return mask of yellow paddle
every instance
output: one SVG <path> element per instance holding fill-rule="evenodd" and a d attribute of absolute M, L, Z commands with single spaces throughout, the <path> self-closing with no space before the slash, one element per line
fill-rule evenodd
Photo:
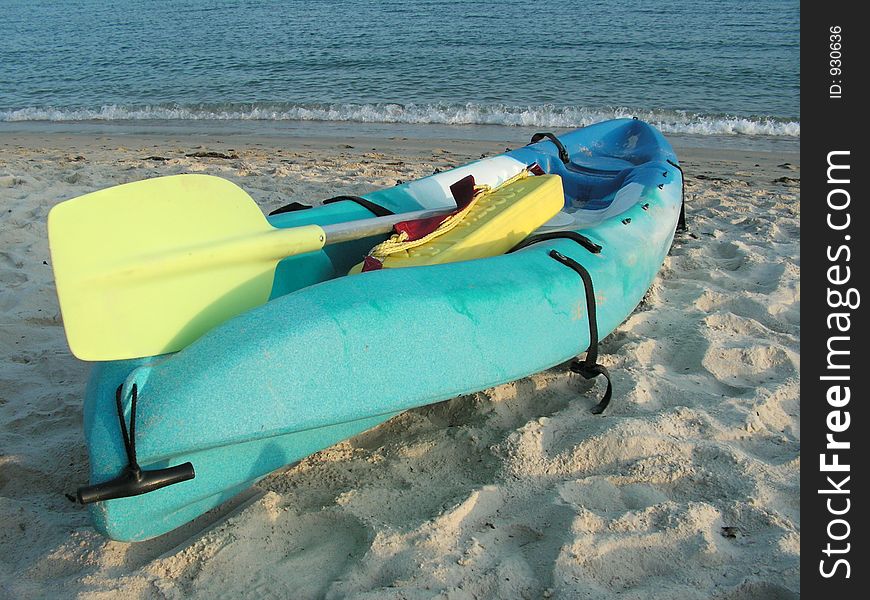
<path fill-rule="evenodd" d="M 319 250 L 327 244 L 389 232 L 397 222 L 448 213 L 456 207 L 395 215 L 321 227 L 314 225 L 283 229 L 272 227 L 247 192 L 227 180 L 207 175 L 175 175 L 126 184 L 91 193 L 56 205 L 48 215 L 48 234 L 56 285 L 68 343 L 74 355 L 83 360 L 100 361 L 142 357 L 178 351 L 220 323 L 268 300 L 277 263 L 287 256 Z"/>

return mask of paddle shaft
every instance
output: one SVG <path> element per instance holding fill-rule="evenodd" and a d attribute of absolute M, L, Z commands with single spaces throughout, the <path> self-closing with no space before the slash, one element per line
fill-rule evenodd
<path fill-rule="evenodd" d="M 346 222 L 321 226 L 325 235 L 325 245 L 344 242 L 390 232 L 397 223 L 446 215 L 456 210 L 455 206 L 436 209 L 430 209 Z"/>

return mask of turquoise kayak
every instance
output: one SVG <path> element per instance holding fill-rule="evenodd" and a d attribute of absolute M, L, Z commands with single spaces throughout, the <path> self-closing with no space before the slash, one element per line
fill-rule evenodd
<path fill-rule="evenodd" d="M 245 490 L 271 472 L 372 427 L 406 410 L 508 382 L 571 360 L 620 325 L 644 297 L 670 248 L 682 208 L 682 174 L 671 146 L 657 130 L 640 120 L 622 119 L 594 125 L 559 136 L 537 136 L 531 145 L 445 172 L 356 198 L 342 198 L 314 208 L 291 207 L 268 218 L 273 226 L 285 228 L 313 223 L 321 225 L 451 205 L 450 186 L 468 175 L 495 187 L 533 164 L 562 178 L 565 208 L 522 247 L 504 255 L 447 264 L 383 270 L 345 276 L 383 236 L 343 243 L 283 260 L 277 270 L 270 301 L 220 325 L 177 354 L 95 364 L 85 393 L 84 426 L 90 462 L 90 484 L 79 496 L 88 504 L 96 528 L 113 540 L 142 541 L 177 528 Z M 137 488 L 137 495 L 103 500 L 93 491 L 118 479 L 133 461 L 165 482 Z"/>

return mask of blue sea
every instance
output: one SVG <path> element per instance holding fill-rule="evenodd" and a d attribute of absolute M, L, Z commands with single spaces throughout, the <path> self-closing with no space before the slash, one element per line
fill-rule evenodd
<path fill-rule="evenodd" d="M 720 0 L 534 1 L 420 0 L 313 2 L 291 0 L 235 1 L 202 0 L 137 2 L 4 0 L 0 7 L 0 122 L 193 122 L 339 122 L 357 124 L 533 126 L 543 128 L 577 127 L 614 116 L 637 116 L 671 133 L 705 136 L 754 136 L 800 139 L 798 0 Z"/>

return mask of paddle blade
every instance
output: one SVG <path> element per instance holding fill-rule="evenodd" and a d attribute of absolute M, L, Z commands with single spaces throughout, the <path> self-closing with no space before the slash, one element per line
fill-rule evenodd
<path fill-rule="evenodd" d="M 274 230 L 245 191 L 225 179 L 203 175 L 176 175 L 126 184 L 88 194 L 56 205 L 48 216 L 48 232 L 56 285 L 69 346 L 76 357 L 85 360 L 114 360 L 149 356 L 179 350 L 228 318 L 268 301 L 277 259 L 255 242 Z"/>

